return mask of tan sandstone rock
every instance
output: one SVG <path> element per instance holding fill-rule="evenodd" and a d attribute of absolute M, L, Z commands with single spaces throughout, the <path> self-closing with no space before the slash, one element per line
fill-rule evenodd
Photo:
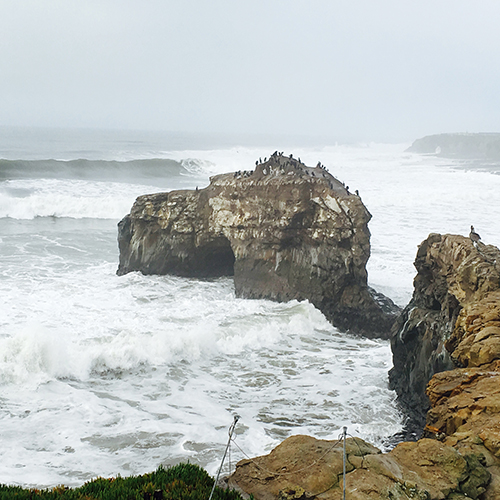
<path fill-rule="evenodd" d="M 374 499 L 433 499 L 460 498 L 465 495 L 469 498 L 476 498 L 483 493 L 491 475 L 474 454 L 462 454 L 454 448 L 432 439 L 423 439 L 417 442 L 402 443 L 386 455 L 362 440 L 346 439 L 346 498 L 363 500 Z M 343 454 L 341 441 L 318 440 L 307 436 L 293 436 L 284 441 L 268 455 L 238 462 L 235 473 L 228 479 L 228 485 L 253 496 L 258 500 L 288 499 L 292 498 L 303 499 L 341 500 L 343 495 Z"/>

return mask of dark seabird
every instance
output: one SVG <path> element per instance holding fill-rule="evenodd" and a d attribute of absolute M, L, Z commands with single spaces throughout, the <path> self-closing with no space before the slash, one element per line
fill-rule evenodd
<path fill-rule="evenodd" d="M 481 239 L 480 235 L 474 230 L 474 226 L 471 225 L 471 230 L 469 234 L 469 237 L 473 243 L 477 244 Z"/>

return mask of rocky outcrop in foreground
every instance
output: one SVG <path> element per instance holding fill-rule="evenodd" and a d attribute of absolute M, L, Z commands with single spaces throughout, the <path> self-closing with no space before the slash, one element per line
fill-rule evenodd
<path fill-rule="evenodd" d="M 392 451 L 383 454 L 360 440 L 347 440 L 348 457 L 346 483 L 347 498 L 354 500 L 382 499 L 401 500 L 417 499 L 462 500 L 468 499 L 495 500 L 500 499 L 500 252 L 496 247 L 472 243 L 470 239 L 459 236 L 432 234 L 419 247 L 415 264 L 418 271 L 413 299 L 401 316 L 393 342 L 394 368 L 391 372 L 391 382 L 404 400 L 415 408 L 420 404 L 428 409 L 423 438 L 415 442 L 400 443 Z M 228 484 L 254 496 L 257 500 L 286 499 L 342 499 L 342 465 L 341 446 L 334 441 L 320 441 L 310 437 L 296 436 L 286 440 L 267 456 L 239 462 L 235 472 L 228 480 Z"/>
<path fill-rule="evenodd" d="M 448 134 L 441 134 L 428 136 L 415 140 L 411 146 L 407 151 L 422 154 L 431 154 L 447 158 L 468 159 L 495 160 L 500 160 L 500 134 L 496 133 L 453 133 Z"/>
<path fill-rule="evenodd" d="M 142 196 L 137 199 L 130 213 L 119 223 L 120 275 L 133 271 L 140 271 L 146 274 L 173 274 L 181 276 L 206 277 L 234 275 L 236 295 L 246 298 L 264 298 L 281 301 L 308 299 L 337 327 L 372 337 L 388 338 L 398 309 L 391 301 L 376 293 L 367 286 L 366 264 L 370 254 L 370 236 L 367 224 L 371 216 L 358 196 L 351 193 L 323 167 L 310 168 L 297 160 L 274 153 L 269 160 L 257 165 L 255 171 L 217 175 L 211 178 L 210 185 L 203 189 L 178 191 Z"/>
<path fill-rule="evenodd" d="M 431 402 L 425 392 L 428 383 L 434 374 L 459 367 L 471 367 L 487 366 L 500 356 L 500 324 L 498 319 L 500 291 L 500 252 L 495 246 L 479 244 L 475 246 L 470 239 L 460 236 L 432 234 L 419 246 L 415 263 L 418 273 L 414 281 L 414 295 L 395 324 L 395 332 L 391 341 L 394 368 L 390 371 L 390 385 L 398 394 L 400 401 L 423 421 Z"/>
<path fill-rule="evenodd" d="M 487 469 L 484 457 L 473 452 L 464 455 L 453 448 L 433 439 L 423 439 L 417 442 L 402 443 L 390 452 L 383 454 L 376 448 L 358 438 L 348 438 L 346 442 L 346 499 L 351 500 L 385 499 L 398 500 L 419 499 L 424 500 L 456 500 L 477 499 L 485 492 L 491 481 L 491 474 Z M 238 462 L 233 475 L 226 479 L 226 485 L 245 495 L 253 495 L 256 500 L 304 500 L 317 498 L 323 500 L 341 500 L 343 496 L 343 453 L 341 441 L 318 440 L 311 437 L 299 435 L 288 438 L 268 455 Z"/>

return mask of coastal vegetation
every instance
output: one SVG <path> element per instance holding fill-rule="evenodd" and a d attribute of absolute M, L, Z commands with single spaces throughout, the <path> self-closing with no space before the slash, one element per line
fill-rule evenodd
<path fill-rule="evenodd" d="M 205 500 L 209 498 L 215 480 L 203 469 L 199 466 L 187 463 L 182 463 L 168 468 L 161 466 L 154 472 L 137 476 L 109 478 L 99 477 L 77 488 L 68 488 L 63 485 L 48 489 L 27 489 L 15 486 L 0 485 L 0 499 L 5 500 L 179 500 Z M 212 499 L 217 500 L 241 500 L 241 496 L 235 490 L 226 490 L 216 486 Z"/>

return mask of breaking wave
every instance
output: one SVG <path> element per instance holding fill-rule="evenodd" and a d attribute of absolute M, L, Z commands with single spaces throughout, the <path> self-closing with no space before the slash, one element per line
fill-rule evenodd
<path fill-rule="evenodd" d="M 140 159 L 125 161 L 91 160 L 86 159 L 66 160 L 47 159 L 43 160 L 0 160 L 0 180 L 17 179 L 77 179 L 128 182 L 135 182 L 139 179 L 150 179 L 169 178 L 184 175 L 192 175 L 193 169 L 190 162 L 187 169 L 180 161 L 169 159 L 154 158 L 156 159 Z"/>
<path fill-rule="evenodd" d="M 144 159 L 128 161 L 80 160 L 61 161 L 57 160 L 0 160 L 0 218 L 31 219 L 38 217 L 64 217 L 75 218 L 120 219 L 128 213 L 134 201 L 139 195 L 175 189 L 193 188 L 198 185 L 207 185 L 214 165 L 209 161 L 192 158 L 178 160 L 168 159 Z"/>
<path fill-rule="evenodd" d="M 33 219 L 37 217 L 64 217 L 75 218 L 120 219 L 129 212 L 131 207 L 141 188 L 146 192 L 158 191 L 154 186 L 140 186 L 127 184 L 77 180 L 40 179 L 35 180 L 13 180 L 0 183 L 0 218 L 27 219 Z"/>

